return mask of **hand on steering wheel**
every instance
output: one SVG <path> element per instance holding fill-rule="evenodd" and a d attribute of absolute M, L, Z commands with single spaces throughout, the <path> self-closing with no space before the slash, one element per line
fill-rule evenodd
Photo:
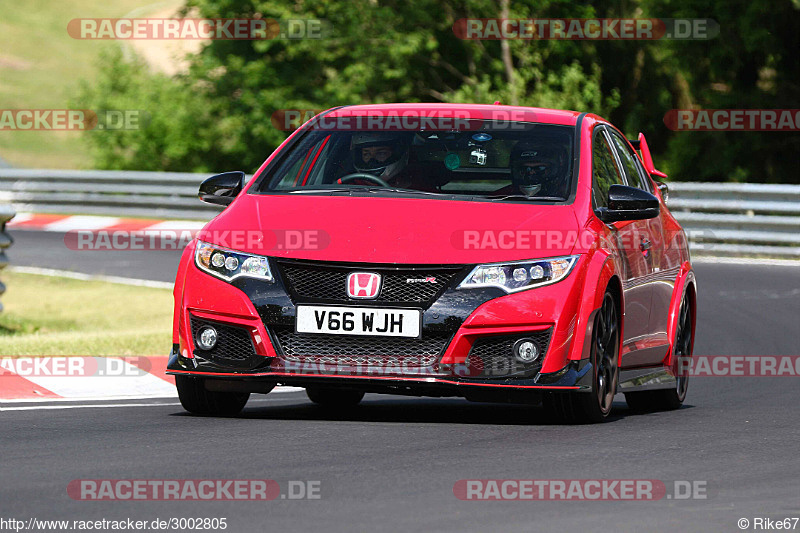
<path fill-rule="evenodd" d="M 366 173 L 362 172 L 355 172 L 342 177 L 338 179 L 338 182 L 342 184 L 357 179 L 364 179 L 370 181 L 379 185 L 383 187 L 392 187 L 387 182 L 380 178 L 371 174 Z"/>

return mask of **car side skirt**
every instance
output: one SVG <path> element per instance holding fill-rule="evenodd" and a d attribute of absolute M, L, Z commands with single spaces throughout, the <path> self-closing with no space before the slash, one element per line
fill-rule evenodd
<path fill-rule="evenodd" d="M 677 381 L 676 378 L 667 367 L 659 366 L 660 367 L 634 369 L 630 370 L 620 370 L 619 381 L 617 392 L 623 393 L 664 389 L 675 389 Z"/>

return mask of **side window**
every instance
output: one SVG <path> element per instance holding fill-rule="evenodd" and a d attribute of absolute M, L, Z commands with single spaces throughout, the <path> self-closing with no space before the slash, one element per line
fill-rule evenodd
<path fill-rule="evenodd" d="M 627 181 L 630 186 L 636 187 L 649 192 L 646 181 L 637 164 L 636 157 L 632 152 L 626 141 L 620 137 L 618 133 L 611 131 L 611 137 L 624 169 L 627 177 Z"/>
<path fill-rule="evenodd" d="M 308 148 L 303 158 L 299 158 L 282 176 L 277 176 L 273 178 L 273 183 L 277 184 L 279 188 L 289 188 L 297 186 L 304 186 L 308 184 L 316 184 L 320 179 L 321 173 L 324 165 L 317 163 L 318 159 L 325 160 L 320 152 L 327 151 L 326 145 L 330 136 L 326 136 L 321 142 L 317 142 Z"/>
<path fill-rule="evenodd" d="M 286 174 L 281 178 L 279 183 L 281 187 L 287 188 L 293 186 L 295 182 L 299 179 L 301 167 L 305 161 L 302 159 L 298 159 L 290 168 Z"/>
<path fill-rule="evenodd" d="M 607 207 L 608 191 L 611 185 L 616 184 L 623 184 L 622 178 L 612 151 L 604 134 L 600 131 L 594 135 L 592 154 L 593 181 L 592 186 L 592 191 L 596 208 L 603 207 Z"/>

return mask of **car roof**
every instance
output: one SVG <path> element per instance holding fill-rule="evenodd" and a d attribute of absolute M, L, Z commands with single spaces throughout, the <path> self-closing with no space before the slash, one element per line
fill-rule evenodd
<path fill-rule="evenodd" d="M 395 116 L 450 117 L 521 122 L 532 122 L 572 126 L 576 125 L 580 112 L 574 111 L 517 106 L 477 104 L 425 103 L 389 103 L 385 104 L 357 105 L 345 106 L 329 110 L 326 117 L 331 118 L 339 118 L 355 116 Z"/>

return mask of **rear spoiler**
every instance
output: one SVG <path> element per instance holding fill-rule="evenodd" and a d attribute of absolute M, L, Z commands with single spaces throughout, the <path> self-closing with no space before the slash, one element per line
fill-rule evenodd
<path fill-rule="evenodd" d="M 667 178 L 666 174 L 654 168 L 653 161 L 647 142 L 643 133 L 639 133 L 638 140 L 629 140 L 630 144 L 638 151 L 639 151 L 646 171 L 657 180 Z"/>

